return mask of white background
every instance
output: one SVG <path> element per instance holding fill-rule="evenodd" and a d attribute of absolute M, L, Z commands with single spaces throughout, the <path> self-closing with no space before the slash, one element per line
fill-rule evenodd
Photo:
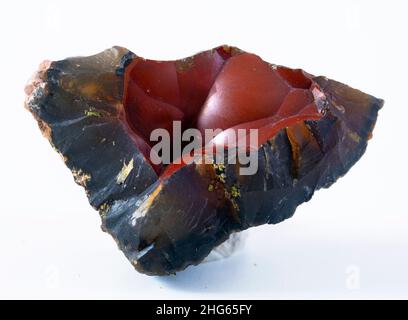
<path fill-rule="evenodd" d="M 408 108 L 407 104 L 408 8 L 406 1 L 220 1 L 13 1 L 0 1 L 1 58 L 0 63 L 1 116 L 0 253 L 0 298 L 195 298 L 408 298 L 408 256 L 407 152 Z M 325 75 L 382 98 L 386 101 L 366 153 L 347 175 L 329 189 L 318 191 L 310 202 L 300 206 L 293 218 L 275 226 L 264 226 L 250 230 L 245 248 L 229 259 L 189 268 L 175 276 L 162 278 L 145 276 L 135 272 L 109 235 L 101 232 L 99 216 L 89 205 L 83 189 L 75 184 L 70 172 L 40 133 L 32 117 L 23 107 L 25 83 L 43 59 L 56 60 L 75 55 L 91 55 L 114 45 L 125 46 L 141 56 L 158 59 L 171 59 L 184 57 L 221 44 L 230 44 L 259 55 L 267 61 L 292 67 L 300 67 L 316 75 Z"/>

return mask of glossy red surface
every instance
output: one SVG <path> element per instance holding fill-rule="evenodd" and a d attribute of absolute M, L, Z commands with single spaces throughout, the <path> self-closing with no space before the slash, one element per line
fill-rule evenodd
<path fill-rule="evenodd" d="M 224 131 L 218 141 L 225 140 L 235 129 L 259 129 L 258 146 L 265 142 L 283 128 L 306 119 L 319 119 L 321 115 L 316 105 L 312 89 L 313 83 L 310 75 L 298 69 L 296 70 L 269 64 L 256 55 L 234 50 L 229 47 L 220 47 L 196 55 L 190 58 L 174 61 L 156 61 L 136 57 L 126 69 L 125 78 L 124 103 L 128 122 L 136 135 L 151 145 L 156 144 L 150 142 L 150 133 L 157 128 L 163 128 L 172 133 L 173 121 L 181 121 L 182 129 L 197 128 L 204 135 L 204 129 L 220 129 Z"/>

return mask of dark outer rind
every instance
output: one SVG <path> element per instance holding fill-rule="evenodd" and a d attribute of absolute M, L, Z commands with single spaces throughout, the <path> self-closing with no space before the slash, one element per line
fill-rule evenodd
<path fill-rule="evenodd" d="M 315 77 L 314 81 L 326 95 L 328 104 L 325 116 L 320 121 L 304 121 L 282 130 L 259 149 L 258 156 L 259 170 L 254 176 L 240 176 L 237 165 L 228 165 L 225 169 L 225 184 L 216 183 L 220 189 L 209 191 L 209 186 L 214 184 L 214 178 L 216 171 L 212 165 L 192 165 L 184 167 L 162 182 L 158 181 L 141 197 L 124 207 L 115 205 L 107 213 L 104 225 L 118 240 L 123 251 L 138 271 L 152 275 L 166 275 L 182 270 L 189 265 L 199 264 L 210 252 L 215 247 L 227 239 L 231 233 L 266 223 L 276 224 L 292 216 L 299 204 L 310 200 L 315 190 L 328 187 L 347 172 L 356 161 L 361 157 L 365 150 L 377 117 L 378 111 L 383 106 L 383 101 L 342 84 L 322 77 Z M 239 189 L 239 196 L 232 197 L 232 188 Z"/>
<path fill-rule="evenodd" d="M 76 182 L 85 188 L 90 202 L 93 207 L 100 209 L 102 215 L 113 201 L 130 197 L 142 192 L 156 180 L 157 176 L 128 134 L 128 128 L 119 119 L 119 115 L 124 112 L 122 104 L 123 78 L 115 73 L 123 66 L 123 58 L 132 54 L 126 49 L 118 47 L 114 47 L 93 56 L 69 58 L 61 61 L 52 62 L 48 67 L 37 74 L 34 86 L 25 106 L 30 110 L 39 123 L 41 129 L 53 146 L 62 156 L 66 164 L 72 171 Z"/>

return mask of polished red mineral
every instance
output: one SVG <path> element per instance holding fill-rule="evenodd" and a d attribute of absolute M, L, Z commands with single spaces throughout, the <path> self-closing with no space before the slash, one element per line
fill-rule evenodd
<path fill-rule="evenodd" d="M 233 50 L 229 48 L 220 47 L 213 50 L 204 52 L 187 59 L 174 61 L 155 61 L 136 57 L 126 69 L 125 80 L 124 105 L 129 123 L 137 137 L 142 138 L 147 144 L 151 144 L 149 137 L 152 131 L 157 128 L 163 128 L 171 132 L 173 121 L 181 121 L 182 129 L 197 128 L 204 134 L 204 129 L 222 129 L 226 143 L 229 130 L 242 129 L 258 129 L 259 146 L 269 139 L 281 129 L 303 120 L 319 119 L 322 115 L 316 103 L 310 76 L 301 70 L 291 69 L 269 64 L 256 55 Z"/>

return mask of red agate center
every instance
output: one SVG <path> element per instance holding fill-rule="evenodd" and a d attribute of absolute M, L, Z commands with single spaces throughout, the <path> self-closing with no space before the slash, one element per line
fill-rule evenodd
<path fill-rule="evenodd" d="M 158 128 L 166 129 L 172 137 L 173 121 L 180 121 L 182 129 L 195 128 L 204 134 L 205 129 L 222 129 L 224 134 L 236 129 L 258 129 L 258 146 L 273 136 L 281 129 L 302 120 L 320 118 L 321 114 L 317 108 L 312 90 L 313 83 L 310 76 L 301 70 L 271 65 L 256 55 L 235 50 L 229 47 L 219 47 L 186 59 L 171 61 L 156 61 L 136 57 L 125 70 L 123 103 L 127 122 L 140 149 L 148 160 L 151 147 L 158 142 L 149 140 L 151 132 Z M 160 174 L 162 167 L 155 170 Z"/>

